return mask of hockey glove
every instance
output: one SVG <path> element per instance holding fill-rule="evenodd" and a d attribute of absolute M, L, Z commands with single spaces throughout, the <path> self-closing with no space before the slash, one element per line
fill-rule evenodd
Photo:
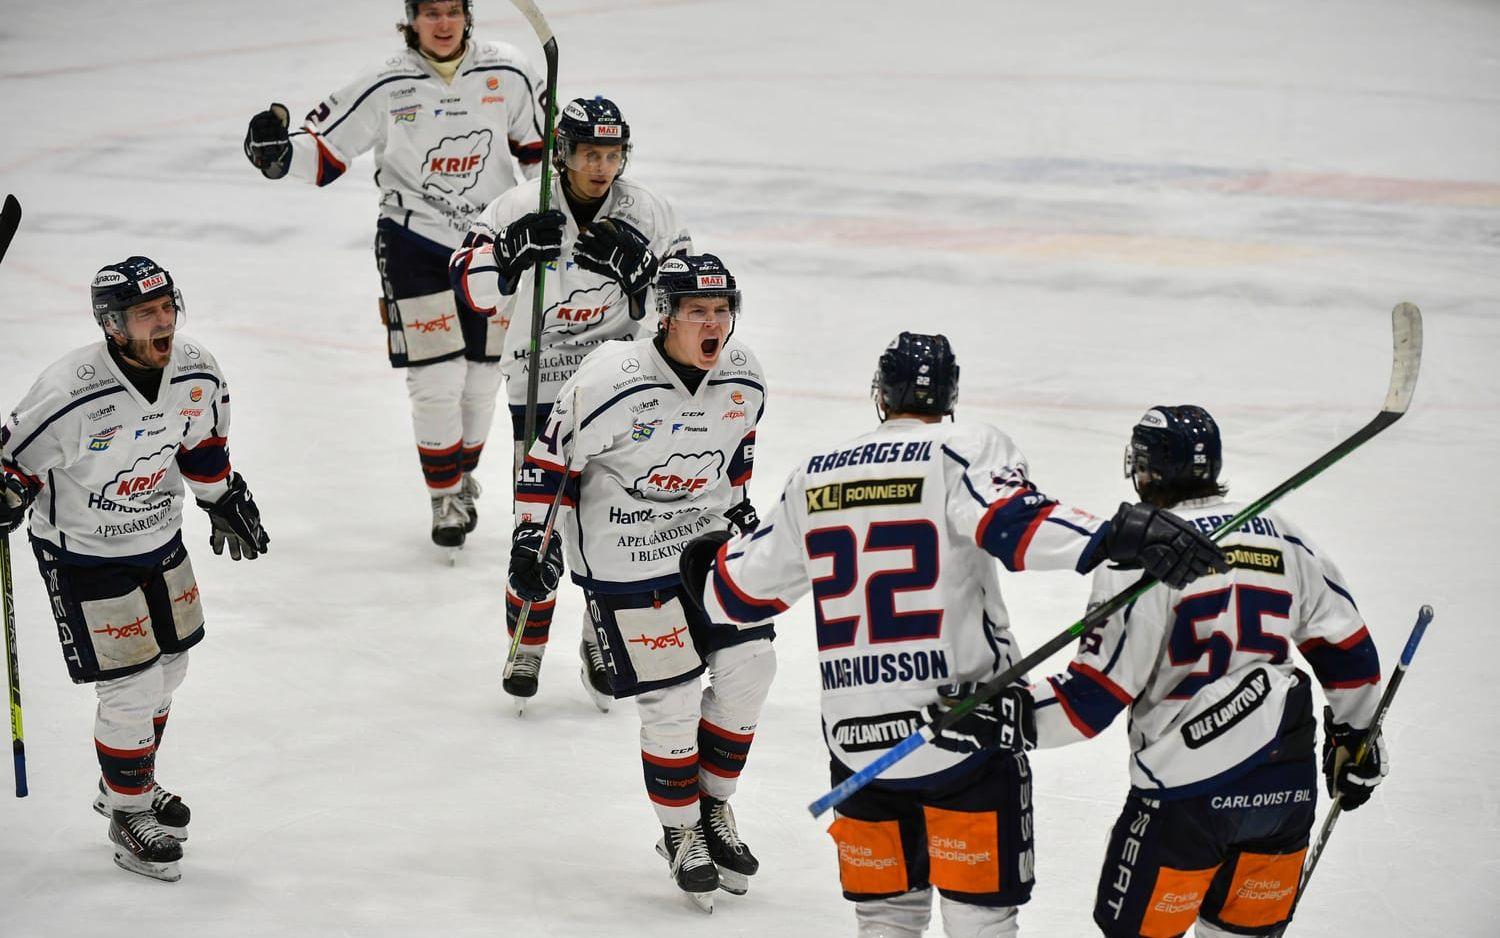
<path fill-rule="evenodd" d="M 1100 547 L 1088 567 L 1094 566 L 1105 557 L 1124 569 L 1143 568 L 1146 573 L 1174 588 L 1181 588 L 1209 573 L 1228 571 L 1228 563 L 1222 550 L 1194 526 L 1168 511 L 1143 503 L 1133 505 L 1124 502 L 1110 522 L 1101 545 L 1103 557 L 1099 556 Z"/>
<path fill-rule="evenodd" d="M 558 210 L 550 210 L 545 213 L 528 212 L 505 227 L 493 246 L 493 254 L 503 282 L 502 287 L 514 284 L 525 270 L 539 262 L 557 259 L 561 253 L 565 216 Z"/>
<path fill-rule="evenodd" d="M 730 532 L 736 535 L 754 532 L 758 527 L 760 520 L 752 503 L 747 498 L 726 510 L 725 517 L 730 526 Z"/>
<path fill-rule="evenodd" d="M 244 151 L 247 158 L 268 179 L 278 179 L 285 176 L 290 166 L 292 151 L 288 133 L 289 121 L 289 110 L 282 104 L 274 103 L 266 110 L 258 113 L 250 120 L 244 144 Z"/>
<path fill-rule="evenodd" d="M 557 589 L 564 568 L 560 536 L 555 529 L 546 546 L 545 555 L 542 551 L 544 526 L 535 522 L 522 522 L 514 530 L 509 569 L 509 586 L 513 593 L 524 601 L 542 602 Z"/>
<path fill-rule="evenodd" d="M 216 555 L 222 555 L 227 543 L 232 560 L 238 561 L 242 558 L 253 560 L 268 550 L 269 537 L 262 526 L 259 510 L 243 478 L 237 473 L 231 473 L 228 491 L 217 501 L 212 503 L 198 500 L 198 505 L 208 513 L 211 522 L 210 545 Z"/>
<path fill-rule="evenodd" d="M 960 754 L 971 754 L 987 750 L 1027 751 L 1036 747 L 1036 735 L 1033 700 L 1025 685 L 1017 685 L 978 705 L 950 726 L 935 733 L 931 743 L 937 747 Z M 921 714 L 922 725 L 934 726 L 954 706 L 972 694 L 979 686 L 973 681 L 939 688 L 940 700 L 925 707 Z"/>
<path fill-rule="evenodd" d="M 4 468 L 0 468 L 0 535 L 7 535 L 21 526 L 27 511 L 39 490 L 31 485 L 14 470 Z"/>
<path fill-rule="evenodd" d="M 605 218 L 592 223 L 578 238 L 574 250 L 574 262 L 582 269 L 617 280 L 626 296 L 636 299 L 650 286 L 657 270 L 658 260 L 649 249 L 649 242 L 645 235 L 629 223 L 620 218 Z M 644 305 L 632 301 L 631 307 L 633 319 L 644 315 Z M 635 315 L 639 307 L 641 316 Z"/>
<path fill-rule="evenodd" d="M 719 548 L 734 536 L 730 531 L 709 531 L 695 537 L 685 547 L 679 556 L 679 574 L 688 600 L 697 608 L 702 610 L 707 577 Z"/>
<path fill-rule="evenodd" d="M 1362 761 L 1357 766 L 1352 759 L 1362 743 L 1366 741 L 1367 731 L 1353 729 L 1348 725 L 1334 722 L 1331 708 L 1324 707 L 1324 735 L 1322 765 L 1330 797 L 1338 796 L 1342 811 L 1355 810 L 1369 800 L 1375 788 L 1383 781 L 1389 770 L 1388 758 L 1381 733 L 1377 731 L 1367 747 Z"/>

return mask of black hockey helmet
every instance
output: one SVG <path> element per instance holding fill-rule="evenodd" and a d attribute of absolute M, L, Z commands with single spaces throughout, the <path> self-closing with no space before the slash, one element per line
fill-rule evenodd
<path fill-rule="evenodd" d="M 688 297 L 719 296 L 728 297 L 732 316 L 737 316 L 740 310 L 741 295 L 733 275 L 715 254 L 697 255 L 672 255 L 659 264 L 655 285 L 657 310 L 664 318 L 675 314 L 679 300 Z"/>
<path fill-rule="evenodd" d="M 555 166 L 560 170 L 565 168 L 578 144 L 617 145 L 622 147 L 619 173 L 623 174 L 630 151 L 630 129 L 617 105 L 609 99 L 597 95 L 591 98 L 578 97 L 570 101 L 560 112 L 555 131 L 557 139 L 553 157 Z"/>
<path fill-rule="evenodd" d="M 883 421 L 888 413 L 916 413 L 942 416 L 951 414 L 958 402 L 959 370 L 947 336 L 902 332 L 881 355 L 872 383 L 872 393 Z"/>
<path fill-rule="evenodd" d="M 414 50 L 419 50 L 419 43 L 413 25 L 423 2 L 435 2 L 435 0 L 405 0 L 405 8 L 406 18 L 405 23 L 399 25 L 409 47 Z M 465 28 L 463 36 L 463 40 L 466 44 L 471 36 L 474 20 L 471 0 L 460 0 L 465 19 Z"/>
<path fill-rule="evenodd" d="M 97 272 L 91 284 L 91 299 L 95 320 L 108 335 L 112 327 L 121 337 L 128 337 L 124 312 L 133 306 L 165 296 L 172 296 L 179 322 L 184 312 L 183 299 L 169 272 L 145 256 L 133 256 L 122 261 L 106 265 Z"/>
<path fill-rule="evenodd" d="M 1194 497 L 1200 490 L 1204 495 L 1218 490 L 1218 478 L 1222 465 L 1222 448 L 1219 428 L 1207 411 L 1197 405 L 1157 405 L 1147 411 L 1136 424 L 1125 452 L 1124 474 L 1135 483 L 1138 493 L 1146 498 L 1146 488 L 1164 488 L 1182 497 Z"/>

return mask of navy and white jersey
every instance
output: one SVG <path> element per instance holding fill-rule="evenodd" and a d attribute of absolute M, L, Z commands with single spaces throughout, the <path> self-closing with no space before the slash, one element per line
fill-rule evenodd
<path fill-rule="evenodd" d="M 1377 652 L 1341 573 L 1327 556 L 1283 517 L 1268 511 L 1221 541 L 1233 569 L 1201 578 L 1180 591 L 1159 585 L 1082 637 L 1077 655 L 1066 671 L 1033 687 L 1040 747 L 1063 745 L 1096 735 L 1123 709 L 1129 708 L 1130 771 L 1133 788 L 1152 796 L 1188 797 L 1240 776 L 1265 760 L 1281 741 L 1279 730 L 1297 672 L 1290 651 L 1296 645 L 1317 676 L 1337 720 L 1358 727 L 1368 726 L 1379 696 L 1380 670 Z M 1208 535 L 1244 507 L 1211 498 L 1181 503 L 1172 510 Z M 1099 604 L 1133 583 L 1139 572 L 1098 569 L 1090 602 Z"/>
<path fill-rule="evenodd" d="M 357 155 L 374 150 L 376 186 L 381 190 L 381 215 L 448 249 L 459 246 L 475 216 L 491 201 L 517 184 L 516 160 L 528 179 L 539 172 L 542 152 L 539 98 L 544 82 L 519 50 L 504 42 L 470 42 L 449 84 L 418 51 L 408 49 L 369 70 L 319 103 L 307 116 L 302 131 L 291 133 L 292 157 L 289 174 L 323 187 L 340 177 Z"/>
<path fill-rule="evenodd" d="M 39 492 L 30 512 L 31 535 L 52 545 L 52 553 L 72 563 L 124 562 L 150 564 L 172 549 L 180 529 L 185 478 L 202 500 L 215 501 L 225 493 L 230 469 L 227 447 L 229 392 L 216 361 L 200 343 L 178 333 L 155 402 L 147 402 L 119 370 L 103 341 L 72 351 L 44 371 L 0 429 L 0 466 Z"/>
<path fill-rule="evenodd" d="M 518 520 L 541 521 L 560 486 L 567 484 L 561 504 L 567 513 L 561 524 L 573 581 L 594 592 L 642 592 L 678 584 L 678 555 L 689 540 L 705 531 L 726 528 L 725 509 L 741 500 L 753 470 L 755 428 L 764 410 L 765 382 L 757 359 L 744 344 L 731 337 L 695 392 L 690 394 L 650 338 L 606 343 L 592 352 L 564 386 L 546 426 L 528 453 L 517 484 Z"/>
<path fill-rule="evenodd" d="M 916 729 L 921 708 L 938 700 L 941 685 L 990 679 L 1022 657 L 1010 632 L 995 557 L 1009 570 L 1087 568 L 1104 522 L 1085 511 L 1069 508 L 1039 492 L 1029 479 L 1026 459 L 1008 436 L 985 424 L 892 419 L 865 435 L 810 457 L 791 474 L 780 500 L 755 533 L 730 540 L 719 552 L 705 587 L 704 604 L 712 621 L 747 624 L 775 616 L 811 590 L 818 647 L 825 740 L 832 755 L 848 769 L 858 770 Z M 882 779 L 930 782 L 968 757 L 926 745 L 887 771 Z"/>
<path fill-rule="evenodd" d="M 615 279 L 579 268 L 571 258 L 580 229 L 563 194 L 563 180 L 554 177 L 551 205 L 566 217 L 560 258 L 545 265 L 543 323 L 539 353 L 539 402 L 551 404 L 587 354 L 607 340 L 639 337 L 646 327 L 629 316 L 629 299 Z M 493 259 L 493 243 L 514 220 L 538 210 L 541 180 L 533 180 L 508 192 L 486 208 L 451 261 L 450 275 L 456 294 L 478 312 L 500 319 L 507 327 L 502 367 L 507 377 L 509 404 L 525 405 L 529 361 L 535 268 L 530 265 L 513 283 L 502 280 Z M 692 243 L 673 206 L 647 188 L 627 178 L 616 179 L 595 217 L 623 219 L 647 237 L 650 249 L 658 258 L 692 252 Z"/>

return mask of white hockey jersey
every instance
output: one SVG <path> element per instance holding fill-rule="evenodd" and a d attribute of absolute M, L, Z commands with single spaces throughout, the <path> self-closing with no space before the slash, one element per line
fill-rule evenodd
<path fill-rule="evenodd" d="M 538 401 L 554 403 L 561 388 L 593 349 L 609 339 L 634 338 L 644 332 L 643 322 L 630 319 L 628 299 L 616 280 L 578 268 L 571 257 L 580 229 L 562 193 L 563 181 L 554 177 L 551 205 L 566 216 L 561 257 L 545 265 L 543 329 L 541 334 Z M 493 242 L 510 223 L 538 208 L 541 182 L 535 179 L 506 193 L 486 208 L 453 258 L 450 274 L 466 303 L 475 310 L 508 322 L 502 367 L 507 377 L 509 403 L 516 406 L 525 404 L 533 302 L 534 267 L 529 267 L 514 283 L 502 283 L 493 260 Z M 659 258 L 693 251 L 691 240 L 672 206 L 643 186 L 625 177 L 615 180 L 595 218 L 622 218 L 648 238 L 650 250 Z"/>
<path fill-rule="evenodd" d="M 293 152 L 289 174 L 323 187 L 338 178 L 359 154 L 374 150 L 376 183 L 381 191 L 380 214 L 438 244 L 457 248 L 478 212 L 518 182 L 513 156 L 528 178 L 539 172 L 542 153 L 539 98 L 544 82 L 520 51 L 506 42 L 470 42 L 450 85 L 421 54 L 408 48 L 327 97 L 307 115 L 302 131 L 290 135 Z"/>
<path fill-rule="evenodd" d="M 517 483 L 518 520 L 541 521 L 558 488 L 566 483 L 562 504 L 566 514 L 560 524 L 573 580 L 593 592 L 642 592 L 678 584 L 678 555 L 689 540 L 707 530 L 725 528 L 724 510 L 741 499 L 753 469 L 755 428 L 764 410 L 765 386 L 759 363 L 746 346 L 732 337 L 695 392 L 690 395 L 650 338 L 604 344 L 591 353 L 564 387 L 547 425 L 529 452 Z"/>
<path fill-rule="evenodd" d="M 791 474 L 780 501 L 754 534 L 729 541 L 720 552 L 705 587 L 704 605 L 712 620 L 747 625 L 781 612 L 810 590 L 818 645 L 825 741 L 834 758 L 850 769 L 859 770 L 916 729 L 920 710 L 939 699 L 939 686 L 994 677 L 1021 657 L 1011 633 L 993 557 L 1010 569 L 1084 569 L 1104 522 L 1087 512 L 1062 506 L 1034 489 L 1025 458 L 1007 436 L 986 424 L 929 423 L 898 418 L 831 451 L 813 456 Z M 954 768 L 968 757 L 927 745 L 885 772 L 885 781 L 922 780 Z"/>
<path fill-rule="evenodd" d="M 0 465 L 41 489 L 30 512 L 30 531 L 65 561 L 82 564 L 112 561 L 148 564 L 174 543 L 180 529 L 185 477 L 202 500 L 215 501 L 227 490 L 229 393 L 216 361 L 200 343 L 178 333 L 154 403 L 148 403 L 120 371 L 102 341 L 73 351 L 45 369 L 0 430 Z"/>
<path fill-rule="evenodd" d="M 1380 674 L 1377 652 L 1339 570 L 1290 523 L 1270 511 L 1223 540 L 1232 571 L 1201 578 L 1180 591 L 1159 585 L 1080 639 L 1079 651 L 1067 671 L 1033 687 L 1040 747 L 1059 746 L 1093 736 L 1128 706 L 1131 785 L 1151 797 L 1186 797 L 1206 791 L 1257 766 L 1280 744 L 1284 710 L 1297 672 L 1290 651 L 1296 645 L 1319 678 L 1337 720 L 1358 727 L 1367 726 L 1378 701 Z M 1185 502 L 1172 510 L 1208 535 L 1244 507 L 1212 498 Z M 1097 571 L 1090 603 L 1097 604 L 1130 586 L 1140 573 L 1102 568 Z"/>

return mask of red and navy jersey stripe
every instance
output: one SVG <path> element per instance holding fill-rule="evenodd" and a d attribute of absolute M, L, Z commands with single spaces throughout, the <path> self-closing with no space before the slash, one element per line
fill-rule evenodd
<path fill-rule="evenodd" d="M 1085 664 L 1074 662 L 1068 666 L 1068 673 L 1059 680 L 1057 676 L 1048 679 L 1056 694 L 1055 698 L 1069 720 L 1084 737 L 1093 737 L 1105 729 L 1121 711 L 1131 704 L 1132 696 L 1104 674 Z"/>
<path fill-rule="evenodd" d="M 763 599 L 752 596 L 735 583 L 727 568 L 727 562 L 730 558 L 727 552 L 728 542 L 720 547 L 712 570 L 711 581 L 717 599 L 728 616 L 736 622 L 745 623 L 760 622 L 786 611 L 788 605 L 775 598 Z M 752 536 L 753 541 L 769 533 L 774 526 L 763 526 Z"/>
<path fill-rule="evenodd" d="M 533 455 L 527 455 L 517 482 L 515 498 L 517 502 L 549 504 L 562 491 L 561 505 L 565 507 L 576 507 L 578 495 L 580 471 L 568 470 L 566 466 L 545 461 Z"/>
<path fill-rule="evenodd" d="M 470 293 L 468 282 L 469 276 L 477 274 L 493 274 L 500 284 L 501 292 L 507 295 L 515 289 L 513 285 L 508 288 L 500 274 L 498 266 L 494 264 L 492 251 L 479 250 L 493 244 L 493 240 L 489 235 L 471 230 L 458 250 L 453 253 L 448 268 L 450 285 L 456 296 L 471 310 L 488 316 L 496 311 L 496 307 L 479 304 Z M 476 254 L 480 260 L 476 266 Z"/>
<path fill-rule="evenodd" d="M 1299 649 L 1311 667 L 1325 690 L 1344 689 L 1379 683 L 1381 676 L 1378 652 L 1366 628 L 1361 627 L 1357 632 L 1341 642 L 1333 643 L 1320 638 L 1312 639 L 1299 645 Z"/>
<path fill-rule="evenodd" d="M 200 443 L 191 450 L 180 449 L 176 457 L 176 462 L 183 476 L 190 481 L 202 484 L 211 484 L 227 478 L 230 473 L 230 464 L 226 437 L 211 436 Z"/>
<path fill-rule="evenodd" d="M 754 450 L 756 431 L 752 430 L 744 436 L 735 451 L 729 465 L 728 475 L 732 486 L 741 487 L 747 485 L 751 478 L 753 472 Z"/>

